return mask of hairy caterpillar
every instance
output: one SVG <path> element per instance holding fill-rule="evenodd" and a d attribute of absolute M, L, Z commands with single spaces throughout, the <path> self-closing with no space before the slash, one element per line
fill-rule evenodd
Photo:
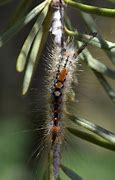
<path fill-rule="evenodd" d="M 54 48 L 51 55 L 52 59 L 51 60 L 51 71 L 54 70 L 54 72 L 53 77 L 50 78 L 51 83 L 49 83 L 50 95 L 50 105 L 51 119 L 49 123 L 48 124 L 49 134 L 51 142 L 51 147 L 53 154 L 54 175 L 55 180 L 59 179 L 60 158 L 61 150 L 60 150 L 62 142 L 63 142 L 64 130 L 64 121 L 63 123 L 64 115 L 64 108 L 66 101 L 66 96 L 69 91 L 70 91 L 71 87 L 72 79 L 74 71 L 75 67 L 76 69 L 77 59 L 78 55 L 81 53 L 91 39 L 96 36 L 96 33 L 93 33 L 93 36 L 82 46 L 77 50 L 74 47 L 74 42 L 68 42 L 65 36 L 64 29 L 64 5 L 63 1 L 59 0 L 52 2 L 52 6 L 54 11 L 53 14 L 52 21 L 52 25 L 50 31 L 53 37 L 53 46 Z M 49 73 L 49 77 L 53 75 Z"/>

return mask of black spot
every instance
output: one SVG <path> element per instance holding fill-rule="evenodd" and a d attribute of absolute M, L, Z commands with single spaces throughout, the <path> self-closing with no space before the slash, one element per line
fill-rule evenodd
<path fill-rule="evenodd" d="M 56 120 L 54 120 L 54 126 L 58 126 L 58 121 Z"/>
<path fill-rule="evenodd" d="M 59 114 L 58 112 L 54 112 L 54 116 L 53 114 L 54 118 L 58 118 Z"/>

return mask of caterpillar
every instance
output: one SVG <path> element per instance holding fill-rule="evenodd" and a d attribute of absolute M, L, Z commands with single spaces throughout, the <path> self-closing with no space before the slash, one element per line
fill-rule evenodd
<path fill-rule="evenodd" d="M 52 61 L 51 68 L 54 69 L 54 73 L 53 77 L 50 78 L 51 83 L 49 84 L 50 94 L 50 102 L 49 107 L 50 105 L 49 113 L 51 113 L 51 117 L 48 123 L 49 135 L 51 143 L 51 147 L 53 154 L 53 161 L 54 175 L 54 179 L 57 180 L 59 179 L 59 173 L 61 154 L 61 145 L 63 141 L 64 131 L 64 121 L 63 123 L 64 115 L 64 105 L 66 101 L 66 95 L 69 91 L 71 87 L 73 73 L 76 66 L 78 60 L 78 56 L 85 48 L 92 39 L 93 38 L 97 35 L 97 33 L 93 33 L 90 39 L 77 50 L 74 48 L 73 41 L 72 43 L 68 43 L 65 37 L 64 26 L 64 5 L 63 1 L 59 0 L 57 0 L 52 2 L 53 14 L 52 21 L 52 25 L 50 30 L 51 36 L 53 36 L 53 44 L 54 49 L 52 51 Z M 50 77 L 53 74 L 49 74 Z"/>

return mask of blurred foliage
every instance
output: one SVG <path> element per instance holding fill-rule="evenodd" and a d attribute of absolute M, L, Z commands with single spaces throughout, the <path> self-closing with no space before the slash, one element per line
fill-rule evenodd
<path fill-rule="evenodd" d="M 16 10 L 14 10 L 14 14 L 11 19 L 8 26 L 5 31 L 5 32 L 0 35 L 0 48 L 9 40 L 28 24 L 34 20 L 34 24 L 30 30 L 30 32 L 25 41 L 22 47 L 17 59 L 17 63 L 16 67 L 19 72 L 24 72 L 23 92 L 21 93 L 24 95 L 26 94 L 31 84 L 32 78 L 41 58 L 42 52 L 46 44 L 49 31 L 51 23 L 52 10 L 51 5 L 51 0 L 46 0 L 40 4 L 38 4 L 31 10 L 32 0 L 23 0 L 18 3 Z M 29 138 L 22 133 L 22 137 L 12 136 L 10 135 L 6 137 L 3 132 L 8 132 L 9 126 L 13 126 L 14 124 L 8 123 L 7 126 L 1 126 L 0 156 L 1 162 L 0 175 L 2 180 L 19 179 L 33 179 L 31 172 L 27 169 L 23 161 L 26 155 L 26 145 L 28 144 Z M 87 26 L 90 32 L 98 32 L 98 36 L 93 39 L 90 43 L 91 45 L 103 50 L 113 64 L 115 61 L 115 43 L 105 40 L 99 32 L 94 20 L 92 14 L 115 18 L 115 10 L 110 8 L 106 8 L 89 5 L 84 4 L 84 1 L 80 1 L 64 0 L 65 4 L 74 8 L 80 11 L 80 15 Z M 80 56 L 81 60 L 87 64 L 97 78 L 100 83 L 112 101 L 115 102 L 115 92 L 109 83 L 109 79 L 115 79 L 115 71 L 94 57 L 87 48 Z M 101 145 L 106 148 L 114 150 L 115 148 L 115 134 L 108 131 L 103 128 L 96 125 L 97 124 L 92 123 L 90 127 L 91 132 L 95 134 L 94 135 L 87 133 L 81 132 L 81 137 L 80 136 L 80 132 L 79 130 L 68 127 L 68 129 L 71 133 L 80 138 L 83 136 L 90 142 L 92 142 L 95 144 Z M 78 48 L 89 39 L 90 35 L 84 34 L 73 28 L 72 24 L 66 16 L 65 31 L 68 36 L 76 38 L 76 48 Z M 69 168 L 63 165 L 61 165 L 62 169 L 71 179 L 82 179 L 75 172 L 74 174 L 73 167 Z M 94 162 L 92 169 L 89 173 L 88 178 L 85 172 L 88 172 L 86 165 L 84 173 L 83 175 L 82 168 L 80 170 L 75 168 L 75 171 L 79 171 L 81 175 L 87 179 L 90 177 L 94 179 L 94 174 L 96 167 Z M 115 170 L 112 167 L 109 175 L 107 177 L 103 175 L 105 173 L 99 172 L 100 176 L 95 176 L 95 180 L 100 178 L 105 180 L 109 178 L 111 180 L 115 178 L 113 173 L 112 175 L 111 172 Z M 0 0 L 0 6 L 2 7 L 6 5 L 8 6 L 13 1 L 9 0 L 4 1 Z M 73 119 L 77 122 L 83 123 L 81 119 L 77 118 L 73 115 L 68 119 Z M 103 156 L 102 162 L 105 160 L 105 164 L 110 160 L 111 156 L 105 157 Z M 85 119 L 85 128 L 89 130 L 86 126 L 87 122 Z M 96 161 L 95 155 L 93 155 L 93 161 Z M 17 124 L 17 128 L 19 128 L 20 124 Z M 71 166 L 74 162 L 70 162 Z M 114 163 L 110 166 L 114 167 Z M 114 3 L 114 1 L 107 1 Z M 90 139 L 94 136 L 93 140 Z M 101 136 L 104 140 L 100 139 Z M 84 125 L 79 124 L 84 127 Z M 90 159 L 90 156 L 87 158 Z"/>

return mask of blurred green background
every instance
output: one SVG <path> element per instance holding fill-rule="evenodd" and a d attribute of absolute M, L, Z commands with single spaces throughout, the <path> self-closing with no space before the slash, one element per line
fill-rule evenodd
<path fill-rule="evenodd" d="M 39 144 L 40 137 L 36 135 L 34 137 L 33 133 L 23 133 L 22 130 L 32 129 L 39 122 L 40 116 L 40 108 L 43 106 L 40 98 L 44 79 L 43 80 L 44 62 L 41 64 L 41 68 L 38 68 L 33 80 L 30 91 L 26 97 L 21 97 L 21 93 L 23 78 L 23 74 L 16 73 L 16 58 L 25 39 L 33 23 L 31 23 L 20 32 L 10 41 L 6 45 L 0 49 L 0 120 L 0 180 L 34 180 L 35 170 L 33 174 L 33 167 L 28 166 L 28 162 L 35 147 L 36 138 Z M 115 153 L 101 148 L 79 139 L 76 140 L 72 135 L 66 144 L 64 143 L 65 147 L 63 147 L 62 160 L 68 167 L 72 168 L 85 180 L 111 180 L 115 179 Z M 76 112 L 81 116 L 115 133 L 115 104 L 113 104 L 107 95 L 90 69 L 84 64 L 82 67 L 83 70 L 78 77 L 79 82 L 78 91 L 78 104 L 72 108 Z M 107 41 L 115 42 L 115 18 L 107 18 L 93 15 L 99 31 Z M 0 7 L 0 32 L 2 33 L 10 19 L 16 6 L 19 1 L 13 1 L 5 6 Z M 88 30 L 81 18 L 79 12 L 74 9 L 67 9 L 72 23 L 81 32 L 89 34 Z M 103 51 L 97 48 L 89 46 L 94 57 L 100 60 L 113 69 L 115 68 Z M 115 7 L 115 4 L 113 5 L 104 0 L 100 2 L 95 0 L 91 4 L 106 7 Z M 108 78 L 108 80 L 113 88 L 115 89 L 115 81 Z M 33 7 L 40 1 L 33 1 L 32 6 Z M 69 179 L 63 175 L 63 180 Z M 91 1 L 83 1 L 87 3 Z"/>

